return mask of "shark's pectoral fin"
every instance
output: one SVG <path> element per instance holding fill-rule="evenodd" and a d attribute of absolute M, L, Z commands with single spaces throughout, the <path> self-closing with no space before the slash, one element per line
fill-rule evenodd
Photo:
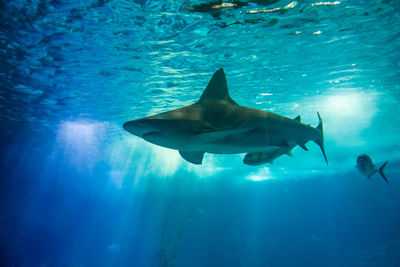
<path fill-rule="evenodd" d="M 183 158 L 191 163 L 198 165 L 201 165 L 202 163 L 203 157 L 205 152 L 193 151 L 179 151 L 179 152 L 182 157 Z"/>

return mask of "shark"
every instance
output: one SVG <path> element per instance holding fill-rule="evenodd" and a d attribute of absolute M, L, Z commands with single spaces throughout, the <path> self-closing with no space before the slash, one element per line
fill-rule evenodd
<path fill-rule="evenodd" d="M 128 132 L 153 144 L 171 149 L 178 150 L 183 159 L 191 163 L 198 165 L 202 164 L 205 153 L 220 154 L 238 154 L 245 153 L 250 160 L 248 165 L 257 165 L 265 163 L 263 159 L 257 160 L 260 155 L 271 153 L 273 158 L 286 154 L 297 145 L 307 151 L 306 143 L 312 141 L 319 146 L 327 165 L 328 163 L 324 147 L 323 124 L 319 113 L 317 112 L 319 123 L 316 127 L 304 124 L 297 118 L 293 119 L 270 112 L 239 105 L 229 95 L 226 77 L 222 67 L 215 72 L 198 101 L 188 106 L 149 116 L 128 121 L 123 124 L 123 128 Z"/>

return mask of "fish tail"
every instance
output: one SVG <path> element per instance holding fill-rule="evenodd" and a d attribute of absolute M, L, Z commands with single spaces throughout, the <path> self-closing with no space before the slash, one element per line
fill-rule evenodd
<path fill-rule="evenodd" d="M 379 169 L 378 171 L 382 177 L 385 181 L 387 183 L 389 183 L 388 180 L 385 175 L 383 171 L 386 166 L 388 162 L 387 160 Z"/>
<path fill-rule="evenodd" d="M 319 123 L 317 127 L 316 128 L 319 132 L 319 137 L 315 140 L 314 141 L 320 148 L 323 154 L 325 160 L 328 165 L 328 162 L 324 147 L 324 143 L 323 128 L 323 123 L 321 118 L 319 112 L 317 112 L 318 118 L 319 119 Z"/>

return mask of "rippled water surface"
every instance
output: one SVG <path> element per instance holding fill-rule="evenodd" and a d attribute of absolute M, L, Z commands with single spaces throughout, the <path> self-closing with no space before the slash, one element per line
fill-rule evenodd
<path fill-rule="evenodd" d="M 0 251 L 0 265 L 11 266 L 336 266 L 400 266 L 400 182 L 399 177 L 400 141 L 400 3 L 395 0 L 369 1 L 335 1 L 329 2 L 260 0 L 231 2 L 118 0 L 80 1 L 56 0 L 20 1 L 0 1 Z M 189 105 L 197 101 L 214 72 L 221 67 L 225 70 L 230 95 L 238 104 L 268 111 L 294 118 L 300 114 L 302 122 L 317 126 L 319 111 L 324 122 L 325 145 L 329 162 L 327 166 L 318 147 L 310 143 L 307 152 L 298 147 L 293 150 L 293 157 L 283 156 L 271 164 L 254 167 L 242 164 L 243 155 L 206 155 L 201 167 L 188 163 L 175 151 L 153 145 L 124 131 L 122 124 L 129 120 Z M 378 168 L 387 159 L 388 185 L 376 173 L 370 181 L 354 168 L 357 156 L 364 153 L 369 154 Z"/>

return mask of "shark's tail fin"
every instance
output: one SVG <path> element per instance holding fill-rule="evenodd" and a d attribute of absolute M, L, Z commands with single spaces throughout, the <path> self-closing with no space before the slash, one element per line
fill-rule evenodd
<path fill-rule="evenodd" d="M 319 113 L 318 111 L 317 113 L 319 121 L 319 123 L 317 127 L 315 128 L 319 131 L 320 137 L 313 141 L 320 147 L 320 148 L 322 152 L 326 162 L 328 165 L 328 162 L 325 151 L 324 146 L 323 126 L 323 123 Z"/>
<path fill-rule="evenodd" d="M 383 179 L 387 182 L 385 183 L 389 183 L 388 180 L 385 175 L 383 171 L 386 166 L 388 162 L 387 160 L 379 169 L 380 170 L 378 170 Z"/>

